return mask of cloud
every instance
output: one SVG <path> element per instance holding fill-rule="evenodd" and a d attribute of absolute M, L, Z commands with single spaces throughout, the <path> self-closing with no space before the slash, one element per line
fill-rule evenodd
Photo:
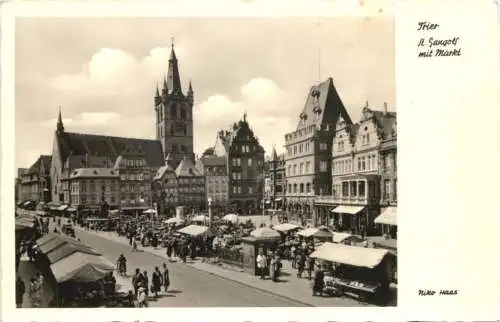
<path fill-rule="evenodd" d="M 269 154 L 273 145 L 277 145 L 278 148 L 284 144 L 284 133 L 290 131 L 293 127 L 292 116 L 284 113 L 291 103 L 287 98 L 285 94 L 274 81 L 266 78 L 254 78 L 241 86 L 239 91 L 241 98 L 238 100 L 225 95 L 215 94 L 209 97 L 195 106 L 194 113 L 195 122 L 202 130 L 211 131 L 213 133 L 206 138 L 200 137 L 198 146 L 202 150 L 211 145 L 218 129 L 227 129 L 233 123 L 241 119 L 244 113 L 247 113 L 247 118 L 255 133 L 259 138 L 265 149 Z"/>

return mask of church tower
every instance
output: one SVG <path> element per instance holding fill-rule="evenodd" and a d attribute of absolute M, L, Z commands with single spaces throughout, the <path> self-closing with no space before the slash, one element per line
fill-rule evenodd
<path fill-rule="evenodd" d="M 161 93 L 157 86 L 154 99 L 156 116 L 156 138 L 161 142 L 165 158 L 168 154 L 174 168 L 186 157 L 194 162 L 195 158 L 193 150 L 193 105 L 194 101 L 191 81 L 185 95 L 182 90 L 177 58 L 175 52 L 173 42 L 169 62 L 167 77 L 164 79 Z"/>

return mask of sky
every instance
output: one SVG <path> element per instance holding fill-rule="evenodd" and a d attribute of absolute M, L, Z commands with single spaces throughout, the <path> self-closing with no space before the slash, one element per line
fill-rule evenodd
<path fill-rule="evenodd" d="M 60 107 L 66 131 L 155 139 L 155 117 L 153 99 L 157 82 L 161 83 L 167 71 L 172 37 L 179 63 L 182 85 L 186 90 L 191 79 L 194 92 L 194 150 L 198 154 L 215 143 L 217 131 L 241 119 L 246 111 L 248 120 L 268 155 L 274 146 L 282 153 L 285 133 L 294 131 L 311 85 L 331 77 L 347 109 L 354 121 L 358 120 L 366 101 L 372 109 L 382 109 L 385 101 L 389 110 L 395 110 L 394 22 L 392 18 L 380 16 L 368 18 L 359 17 L 327 18 L 117 18 L 18 18 L 16 22 L 16 51 L 15 55 L 16 89 L 16 167 L 30 167 L 40 154 L 51 154 L 57 115 Z"/>

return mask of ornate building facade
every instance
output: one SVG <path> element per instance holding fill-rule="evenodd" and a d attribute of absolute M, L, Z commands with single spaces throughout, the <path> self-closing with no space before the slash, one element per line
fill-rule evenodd
<path fill-rule="evenodd" d="M 283 154 L 278 155 L 274 147 L 271 156 L 265 163 L 265 201 L 266 207 L 269 207 L 273 209 L 282 209 L 285 202 L 286 181 L 285 160 Z"/>
<path fill-rule="evenodd" d="M 254 132 L 250 127 L 245 114 L 243 119 L 233 125 L 230 131 L 219 131 L 218 138 L 225 149 L 227 157 L 228 195 L 228 200 L 231 208 L 240 214 L 254 214 L 261 209 L 263 205 L 264 189 L 264 156 L 265 152 Z"/>
<path fill-rule="evenodd" d="M 332 188 L 331 167 L 331 153 L 332 141 L 335 134 L 335 125 L 340 115 L 345 121 L 352 122 L 333 84 L 334 79 L 330 78 L 317 85 L 311 87 L 303 110 L 300 115 L 296 130 L 285 135 L 285 143 L 286 153 L 285 157 L 286 175 L 286 207 L 289 220 L 304 225 L 314 225 L 313 204 L 316 195 L 325 195 L 330 193 Z"/>
<path fill-rule="evenodd" d="M 154 98 L 155 111 L 156 115 L 156 137 L 161 143 L 164 155 L 164 159 L 169 153 L 171 160 L 171 166 L 175 169 L 185 157 L 194 162 L 195 158 L 193 150 L 193 110 L 194 96 L 192 87 L 190 81 L 186 94 L 182 92 L 178 61 L 172 44 L 171 53 L 169 63 L 168 73 L 163 85 L 161 95 L 157 86 L 156 94 Z"/>
<path fill-rule="evenodd" d="M 207 202 L 205 196 L 205 179 L 203 175 L 196 167 L 192 160 L 185 156 L 184 158 L 175 170 L 178 186 L 177 190 L 178 192 L 178 203 L 180 206 L 184 206 L 184 210 L 188 213 L 197 213 L 206 208 Z"/>
<path fill-rule="evenodd" d="M 49 155 L 41 155 L 29 169 L 20 173 L 19 188 L 19 199 L 22 201 L 30 200 L 38 202 L 49 202 L 51 199 L 51 195 L 50 191 L 51 187 L 50 170 L 50 166 L 52 157 Z"/>
<path fill-rule="evenodd" d="M 380 201 L 381 197 L 380 188 L 380 145 L 387 132 L 391 129 L 396 117 L 395 112 L 379 111 L 369 109 L 368 104 L 363 108 L 360 122 L 353 124 L 340 117 L 337 121 L 335 135 L 332 141 L 332 191 L 330 195 L 316 197 L 315 204 L 318 223 L 334 227 L 339 230 L 349 231 L 360 234 L 366 234 L 374 231 L 374 219 L 380 212 Z"/>
<path fill-rule="evenodd" d="M 170 216 L 175 216 L 175 207 L 180 206 L 179 201 L 178 180 L 174 168 L 169 164 L 170 158 L 168 154 L 164 165 L 159 169 L 153 179 L 152 190 L 153 188 L 154 202 L 157 207 L 156 211 L 160 214 L 164 214 Z"/>

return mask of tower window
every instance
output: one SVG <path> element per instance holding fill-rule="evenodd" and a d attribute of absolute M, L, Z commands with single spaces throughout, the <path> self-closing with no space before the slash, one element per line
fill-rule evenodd
<path fill-rule="evenodd" d="M 170 109 L 170 115 L 172 119 L 175 119 L 177 116 L 177 108 L 176 104 L 172 104 L 171 108 Z"/>
<path fill-rule="evenodd" d="M 185 120 L 187 118 L 187 114 L 185 109 L 183 107 L 180 112 L 181 112 L 181 115 L 180 116 L 182 120 Z"/>

